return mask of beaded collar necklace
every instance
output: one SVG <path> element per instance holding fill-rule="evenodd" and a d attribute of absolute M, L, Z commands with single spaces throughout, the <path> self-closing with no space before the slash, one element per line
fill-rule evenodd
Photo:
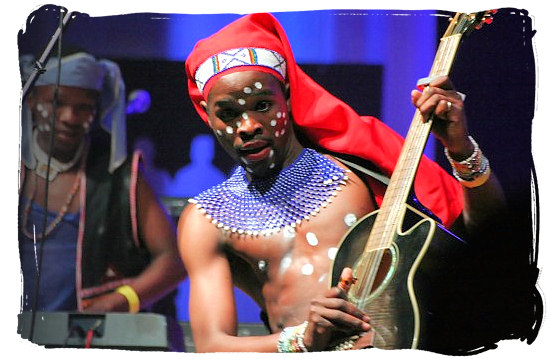
<path fill-rule="evenodd" d="M 249 182 L 243 167 L 238 167 L 226 181 L 203 192 L 189 201 L 195 204 L 207 217 L 211 222 L 224 231 L 242 235 L 267 236 L 277 233 L 283 228 L 288 226 L 295 227 L 304 220 L 309 220 L 311 216 L 316 216 L 322 208 L 327 206 L 341 189 L 340 185 L 345 185 L 347 180 L 346 171 L 324 156 L 311 149 L 305 148 L 297 158 L 294 163 L 272 177 L 260 179 L 255 179 Z"/>

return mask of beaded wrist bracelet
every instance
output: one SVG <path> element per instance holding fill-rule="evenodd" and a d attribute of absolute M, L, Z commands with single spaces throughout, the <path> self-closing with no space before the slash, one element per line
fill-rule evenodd
<path fill-rule="evenodd" d="M 467 136 L 474 146 L 474 150 L 471 156 L 462 161 L 456 161 L 451 157 L 447 148 L 444 149 L 445 154 L 453 169 L 453 175 L 461 184 L 463 186 L 467 188 L 472 188 L 480 186 L 488 180 L 491 172 L 488 159 L 484 156 L 477 143 L 471 136 Z"/>
<path fill-rule="evenodd" d="M 308 322 L 306 321 L 301 324 L 297 326 L 290 327 L 284 328 L 280 335 L 278 339 L 277 348 L 279 353 L 288 353 L 305 352 L 309 352 L 303 342 L 305 332 Z"/>

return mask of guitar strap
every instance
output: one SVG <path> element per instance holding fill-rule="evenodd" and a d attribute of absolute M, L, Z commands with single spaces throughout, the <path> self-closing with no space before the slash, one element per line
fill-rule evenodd
<path fill-rule="evenodd" d="M 350 167 L 370 176 L 374 178 L 380 182 L 386 185 L 388 185 L 390 179 L 386 176 L 381 173 L 371 170 L 351 161 L 345 160 L 343 158 L 336 156 L 333 155 L 334 158 Z"/>
<path fill-rule="evenodd" d="M 365 167 L 352 161 L 344 159 L 342 157 L 331 154 L 334 158 L 353 169 L 363 174 L 365 174 L 375 179 L 381 183 L 387 186 L 390 180 L 390 178 L 381 173 L 371 169 Z M 412 206 L 438 222 L 441 223 L 441 220 L 429 209 L 420 203 L 414 194 L 414 192 L 412 189 L 408 202 Z M 375 204 L 374 196 L 370 187 L 367 182 L 367 186 Z"/>

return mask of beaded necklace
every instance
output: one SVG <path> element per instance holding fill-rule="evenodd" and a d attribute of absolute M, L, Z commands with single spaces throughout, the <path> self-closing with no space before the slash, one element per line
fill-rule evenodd
<path fill-rule="evenodd" d="M 38 176 L 35 172 L 34 178 L 35 178 L 33 191 L 31 196 L 28 200 L 23 211 L 21 223 L 21 230 L 24 235 L 30 239 L 42 240 L 43 238 L 48 236 L 62 220 L 80 187 L 81 179 L 83 177 L 85 170 L 85 160 L 81 159 L 80 167 L 73 183 L 72 189 L 68 194 L 64 204 L 63 204 L 56 217 L 46 228 L 45 233 L 34 234 L 29 232 L 27 228 L 31 205 L 36 196 L 38 184 Z M 47 207 L 43 210 L 47 211 Z"/>
<path fill-rule="evenodd" d="M 208 219 L 219 228 L 225 231 L 242 235 L 263 236 L 268 236 L 278 232 L 283 228 L 288 226 L 295 227 L 304 220 L 308 220 L 319 213 L 322 208 L 327 206 L 341 189 L 340 185 L 345 185 L 347 180 L 346 171 L 324 156 L 311 149 L 305 148 L 292 164 L 275 175 L 267 178 L 255 179 L 249 182 L 243 167 L 238 167 L 228 180 L 203 192 L 189 201 L 195 204 Z"/>

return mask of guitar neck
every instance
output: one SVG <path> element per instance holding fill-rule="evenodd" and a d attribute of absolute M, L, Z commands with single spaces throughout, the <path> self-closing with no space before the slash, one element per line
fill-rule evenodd
<path fill-rule="evenodd" d="M 393 236 L 404 214 L 406 201 L 413 185 L 418 166 L 431 130 L 432 120 L 424 120 L 418 108 L 415 113 L 408 132 L 399 158 L 389 183 L 376 219 L 373 225 L 369 240 L 365 248 L 365 252 L 381 249 L 389 248 L 393 240 Z M 442 36 L 429 76 L 433 78 L 449 74 L 461 39 L 462 34 Z"/>

